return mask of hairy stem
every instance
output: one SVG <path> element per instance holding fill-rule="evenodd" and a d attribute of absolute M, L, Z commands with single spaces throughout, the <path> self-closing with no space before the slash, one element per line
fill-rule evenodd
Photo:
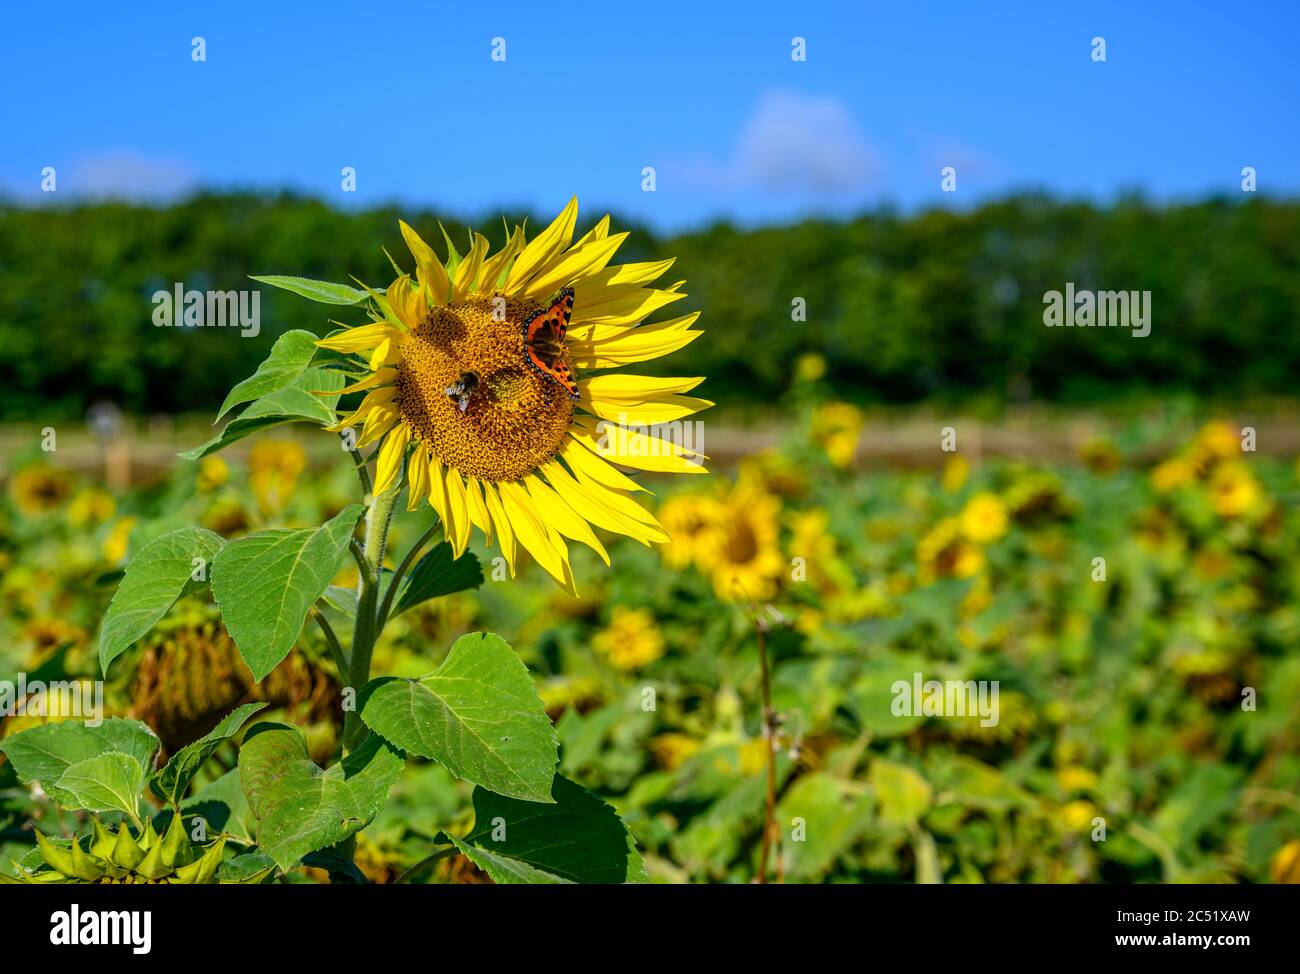
<path fill-rule="evenodd" d="M 760 884 L 767 882 L 767 866 L 773 839 L 777 832 L 775 816 L 776 770 L 776 716 L 771 704 L 770 675 L 765 641 L 766 627 L 765 620 L 758 618 L 756 624 L 757 644 L 761 673 L 763 708 L 763 735 L 767 748 L 767 773 L 764 822 L 757 880 Z"/>
<path fill-rule="evenodd" d="M 374 646 L 379 634 L 377 606 L 388 532 L 400 488 L 399 484 L 375 497 L 367 514 L 365 541 L 360 557 L 358 604 L 347 681 L 347 685 L 357 692 L 369 681 L 371 660 Z M 357 712 L 352 710 L 345 714 L 344 740 L 347 750 L 354 750 L 365 738 L 366 730 Z"/>
<path fill-rule="evenodd" d="M 436 519 L 428 530 L 418 539 L 408 552 L 392 577 L 379 609 L 377 619 L 378 628 L 381 632 L 388 620 L 394 598 L 399 588 L 400 583 L 420 553 L 435 534 L 439 527 L 439 523 Z"/>

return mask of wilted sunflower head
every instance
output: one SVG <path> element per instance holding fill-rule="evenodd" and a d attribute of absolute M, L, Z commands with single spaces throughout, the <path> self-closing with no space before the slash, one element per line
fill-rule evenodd
<path fill-rule="evenodd" d="M 356 446 L 379 443 L 375 494 L 397 486 L 405 470 L 410 510 L 427 500 L 438 514 L 457 557 L 468 544 L 471 526 L 480 528 L 488 545 L 498 537 L 512 576 L 520 546 L 572 595 L 576 592 L 565 539 L 589 545 L 608 565 L 608 556 L 592 525 L 649 543 L 669 540 L 663 528 L 631 495 L 644 489 L 624 471 L 703 473 L 704 456 L 654 424 L 670 424 L 713 404 L 687 395 L 702 378 L 648 378 L 610 370 L 667 354 L 697 338 L 694 313 L 647 325 L 643 319 L 684 296 L 679 282 L 664 288 L 649 287 L 673 261 L 610 265 L 626 233 L 610 235 L 608 216 L 574 243 L 577 198 L 531 242 L 517 226 L 502 249 L 490 255 L 488 240 L 475 232 L 463 257 L 448 238 L 445 262 L 407 223 L 399 224 L 416 264 L 415 279 L 403 273 L 382 294 L 372 294 L 372 322 L 331 335 L 318 345 L 363 359 L 367 375 L 342 391 L 367 393 L 361 404 L 331 429 L 362 427 Z"/>

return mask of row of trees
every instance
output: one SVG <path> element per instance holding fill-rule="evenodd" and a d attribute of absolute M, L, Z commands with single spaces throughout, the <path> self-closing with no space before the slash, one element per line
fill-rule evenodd
<path fill-rule="evenodd" d="M 820 352 L 829 366 L 824 380 L 840 395 L 865 402 L 982 396 L 1083 401 L 1135 391 L 1230 396 L 1246 391 L 1291 392 L 1300 366 L 1300 203 L 1262 199 L 1155 206 L 1134 198 L 1107 208 L 1022 195 L 966 212 L 873 213 L 845 222 L 809 220 L 789 226 L 743 229 L 724 223 L 674 237 L 659 237 L 637 226 L 620 259 L 679 258 L 665 280 L 687 279 L 689 296 L 669 311 L 704 310 L 705 336 L 661 366 L 675 373 L 708 375 L 707 395 L 723 403 L 768 403 L 790 387 L 801 355 Z M 261 298 L 262 327 L 257 338 L 241 338 L 236 328 L 155 328 L 151 298 L 155 291 L 248 289 L 247 275 L 276 273 L 383 284 L 393 275 L 381 246 L 408 264 L 397 228 L 399 214 L 434 239 L 437 218 L 463 240 L 464 222 L 436 212 L 338 211 L 318 201 L 294 196 L 203 195 L 164 209 L 109 203 L 63 208 L 0 207 L 0 419 L 78 415 L 94 400 L 110 399 L 131 412 L 209 412 L 232 383 L 255 369 L 277 334 L 290 328 L 327 329 L 323 307 L 266 287 Z M 1081 291 L 1150 291 L 1152 331 L 1143 339 L 1117 328 L 1045 328 L 1044 296 L 1069 284 Z M 504 234 L 499 214 L 475 224 L 497 244 Z"/>

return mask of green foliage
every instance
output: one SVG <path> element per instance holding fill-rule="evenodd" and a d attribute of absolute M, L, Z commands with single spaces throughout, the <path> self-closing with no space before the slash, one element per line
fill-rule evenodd
<path fill-rule="evenodd" d="M 111 718 L 97 725 L 69 721 L 40 725 L 5 738 L 0 746 L 24 783 L 39 783 L 46 792 L 66 808 L 101 810 L 117 808 L 135 817 L 136 803 L 147 772 L 152 770 L 159 743 L 153 732 L 140 721 Z M 96 787 L 96 775 L 104 775 L 109 783 L 103 791 Z M 129 794 L 122 793 L 125 786 L 134 786 Z"/>
<path fill-rule="evenodd" d="M 613 808 L 578 785 L 559 775 L 555 777 L 548 804 L 520 801 L 477 788 L 474 793 L 475 826 L 465 838 L 449 837 L 456 847 L 497 882 L 510 884 L 599 883 L 637 883 L 646 881 L 644 867 L 630 835 Z"/>
<path fill-rule="evenodd" d="M 369 736 L 364 745 L 324 772 L 308 756 L 306 741 L 296 728 L 273 724 L 254 725 L 240 750 L 239 769 L 243 791 L 257 820 L 258 847 L 286 870 L 307 854 L 341 842 L 366 826 L 377 814 L 403 767 L 402 755 L 376 735 Z"/>
<path fill-rule="evenodd" d="M 316 529 L 263 531 L 229 543 L 218 553 L 213 568 L 213 593 L 229 631 L 255 678 L 260 681 L 287 656 L 310 610 L 324 592 L 346 558 L 355 525 L 364 508 L 353 503 Z"/>
<path fill-rule="evenodd" d="M 132 561 L 111 603 L 100 633 L 99 656 L 101 668 L 106 674 L 111 663 L 135 641 L 152 629 L 182 595 L 206 584 L 207 572 L 214 557 L 226 542 L 218 535 L 203 528 L 182 528 L 159 537 L 147 544 Z M 203 581 L 195 581 L 196 572 Z"/>
<path fill-rule="evenodd" d="M 256 702 L 243 705 L 228 715 L 210 732 L 199 740 L 187 745 L 176 752 L 162 769 L 152 776 L 149 785 L 156 795 L 174 806 L 178 804 L 201 767 L 219 748 L 234 736 L 251 716 L 265 708 L 266 703 Z"/>
<path fill-rule="evenodd" d="M 475 633 L 458 639 L 437 671 L 416 681 L 382 677 L 366 686 L 356 701 L 363 721 L 378 734 L 409 753 L 438 760 L 458 777 L 504 795 L 532 802 L 548 802 L 557 760 L 557 738 L 526 668 L 506 642 L 493 634 Z"/>
<path fill-rule="evenodd" d="M 828 382 L 842 397 L 909 402 L 932 396 L 1093 400 L 1129 391 L 1289 392 L 1300 363 L 1300 337 L 1290 325 L 1300 314 L 1300 205 L 1263 198 L 1160 206 L 1129 198 L 1107 209 L 1023 195 L 965 212 L 873 213 L 845 222 L 810 220 L 790 226 L 743 230 L 725 223 L 673 237 L 655 237 L 639 227 L 619 255 L 634 261 L 676 256 L 670 279 L 685 279 L 690 297 L 673 309 L 705 308 L 705 336 L 690 347 L 691 374 L 709 375 L 710 397 L 726 404 L 769 402 L 792 384 L 793 363 L 805 352 L 820 352 L 829 363 Z M 246 289 L 249 268 L 305 268 L 326 281 L 388 282 L 393 273 L 376 242 L 400 252 L 399 214 L 415 225 L 434 226 L 435 214 L 337 210 L 305 198 L 204 195 L 163 210 L 109 203 L 58 209 L 0 208 L 0 419 L 82 414 L 89 403 L 106 397 L 136 413 L 215 411 L 236 382 L 253 372 L 275 336 L 295 328 L 323 334 L 321 307 L 299 296 L 355 304 L 364 293 L 346 285 L 294 285 L 296 292 L 263 290 L 263 335 L 243 340 L 227 329 L 152 328 L 150 295 L 179 281 L 194 289 Z M 1068 282 L 1080 289 L 1150 289 L 1155 310 L 1151 338 L 1042 326 L 1042 295 Z M 500 246 L 499 214 L 475 222 Z M 791 322 L 791 300 L 806 300 L 808 321 Z M 1176 329 L 1177 343 L 1159 338 Z"/>

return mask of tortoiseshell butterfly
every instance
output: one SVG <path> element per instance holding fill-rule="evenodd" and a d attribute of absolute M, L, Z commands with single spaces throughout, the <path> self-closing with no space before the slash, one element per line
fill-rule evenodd
<path fill-rule="evenodd" d="M 574 289 L 565 287 L 548 309 L 533 312 L 524 322 L 523 329 L 525 359 L 537 370 L 552 378 L 564 388 L 573 399 L 579 399 L 580 395 L 575 377 L 566 360 L 566 346 L 564 341 L 574 304 Z"/>
<path fill-rule="evenodd" d="M 466 412 L 470 399 L 479 383 L 478 374 L 472 371 L 462 372 L 458 381 L 444 390 L 445 394 L 454 402 L 462 413 Z"/>

